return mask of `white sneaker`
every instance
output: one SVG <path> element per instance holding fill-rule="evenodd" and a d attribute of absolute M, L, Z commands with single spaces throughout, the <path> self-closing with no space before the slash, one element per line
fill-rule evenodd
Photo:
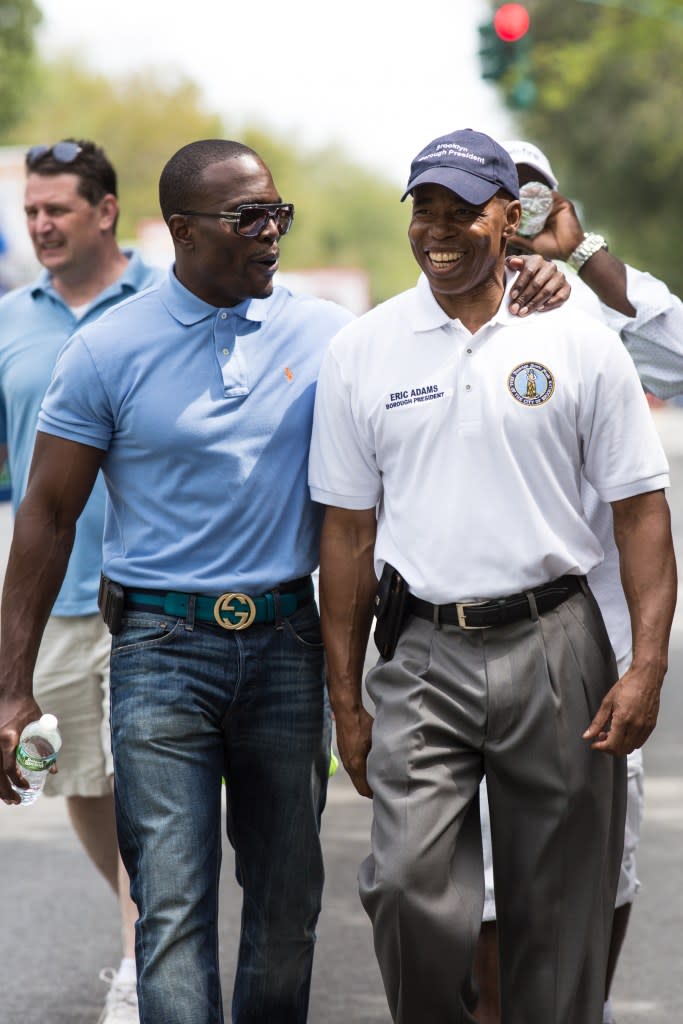
<path fill-rule="evenodd" d="M 114 968 L 105 968 L 100 973 L 99 978 L 111 984 L 98 1024 L 139 1024 L 138 1002 L 135 979 L 129 980 L 122 979 Z"/>

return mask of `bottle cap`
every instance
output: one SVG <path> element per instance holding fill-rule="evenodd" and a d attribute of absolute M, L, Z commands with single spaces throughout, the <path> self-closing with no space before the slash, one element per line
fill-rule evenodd
<path fill-rule="evenodd" d="M 58 723 L 57 717 L 49 713 L 41 715 L 40 723 L 41 727 L 47 731 L 53 731 L 57 729 Z"/>

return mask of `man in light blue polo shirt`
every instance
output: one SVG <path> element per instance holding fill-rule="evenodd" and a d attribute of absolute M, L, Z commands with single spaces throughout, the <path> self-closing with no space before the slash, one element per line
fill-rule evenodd
<path fill-rule="evenodd" d="M 320 517 L 307 492 L 307 459 L 317 372 L 329 340 L 353 315 L 335 304 L 273 288 L 281 238 L 294 216 L 258 155 L 238 143 L 210 140 L 189 144 L 172 157 L 161 175 L 159 200 L 175 246 L 175 266 L 161 285 L 127 301 L 75 334 L 61 355 L 41 413 L 32 478 L 18 517 L 4 591 L 0 698 L 0 799 L 11 799 L 9 780 L 18 778 L 11 755 L 22 726 L 36 714 L 29 679 L 40 632 L 64 573 L 76 520 L 101 466 L 107 489 L 102 607 L 112 632 L 111 717 L 119 840 L 140 916 L 136 927 L 139 1007 L 141 1024 L 214 1024 L 223 1020 L 217 949 L 218 880 L 221 852 L 221 776 L 226 777 L 229 833 L 244 894 L 242 930 L 233 1001 L 233 1020 L 239 1024 L 302 1024 L 306 1020 L 315 931 L 324 879 L 318 828 L 326 791 L 331 725 L 323 678 L 323 651 L 310 573 L 317 567 Z M 28 592 L 21 581 L 34 573 L 41 585 Z"/>
<path fill-rule="evenodd" d="M 146 266 L 137 254 L 119 249 L 115 234 L 118 209 L 116 173 L 103 150 L 87 140 L 64 140 L 52 146 L 35 146 L 28 152 L 25 209 L 29 234 L 43 269 L 36 281 L 1 298 L 0 310 L 0 465 L 8 453 L 15 513 L 26 490 L 40 406 L 61 348 L 74 330 L 94 321 L 107 309 L 155 282 L 162 272 Z M 45 630 L 33 678 L 37 704 L 58 717 L 63 740 L 58 774 L 50 775 L 45 786 L 46 796 L 64 795 L 73 825 L 88 855 L 112 887 L 119 900 L 123 941 L 123 962 L 113 977 L 102 1024 L 138 1021 L 135 999 L 134 924 L 137 915 L 116 843 L 108 714 L 109 636 L 98 612 L 97 598 L 102 556 L 105 492 L 99 477 L 79 520 L 68 568 Z"/>

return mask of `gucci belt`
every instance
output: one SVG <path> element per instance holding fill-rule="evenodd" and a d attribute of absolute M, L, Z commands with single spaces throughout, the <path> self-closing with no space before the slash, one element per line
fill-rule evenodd
<path fill-rule="evenodd" d="M 228 631 L 238 631 L 246 629 L 254 624 L 275 622 L 278 614 L 286 618 L 299 608 L 312 603 L 314 599 L 314 589 L 311 577 L 304 577 L 258 596 L 252 596 L 239 592 L 226 592 L 217 596 L 193 595 L 187 593 L 168 591 L 136 590 L 126 591 L 125 608 L 161 613 L 176 618 L 186 618 L 190 613 L 190 606 L 194 601 L 194 619 L 213 623 Z"/>

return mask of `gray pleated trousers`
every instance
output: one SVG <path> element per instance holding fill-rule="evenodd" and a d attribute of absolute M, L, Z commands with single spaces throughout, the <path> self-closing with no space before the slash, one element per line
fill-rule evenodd
<path fill-rule="evenodd" d="M 607 953 L 623 842 L 626 787 L 625 760 L 596 752 L 580 737 L 618 674 L 599 608 L 591 595 L 578 594 L 539 618 L 482 631 L 467 631 L 410 617 L 392 662 L 380 662 L 368 675 L 367 686 L 376 714 L 367 772 L 373 796 L 372 852 L 359 869 L 360 897 L 373 925 L 375 948 L 393 1020 L 398 1024 L 459 1024 L 470 1019 L 460 1002 L 460 988 L 468 975 L 481 921 L 484 888 L 477 787 L 486 772 L 490 806 L 500 951 L 502 1024 L 601 1024 Z"/>

